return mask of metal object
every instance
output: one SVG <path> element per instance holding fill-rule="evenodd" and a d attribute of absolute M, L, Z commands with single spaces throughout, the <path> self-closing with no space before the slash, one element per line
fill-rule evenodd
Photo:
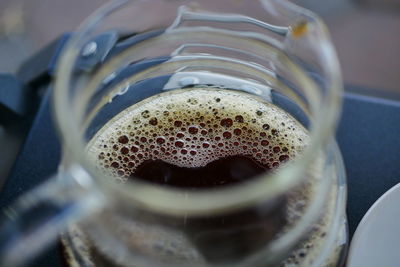
<path fill-rule="evenodd" d="M 93 42 L 88 43 L 84 48 L 82 52 L 82 56 L 87 57 L 91 56 L 95 54 L 97 50 L 97 43 L 93 41 Z"/>

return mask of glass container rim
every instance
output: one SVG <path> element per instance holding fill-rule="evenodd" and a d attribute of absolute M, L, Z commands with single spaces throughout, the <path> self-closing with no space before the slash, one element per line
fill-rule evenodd
<path fill-rule="evenodd" d="M 190 212 L 197 214 L 219 212 L 228 208 L 243 206 L 274 198 L 276 194 L 266 194 L 265 190 L 267 186 L 271 184 L 270 180 L 279 181 L 274 188 L 277 192 L 283 192 L 292 184 L 300 179 L 299 173 L 303 173 L 306 167 L 313 159 L 316 153 L 327 144 L 335 129 L 341 105 L 340 96 L 342 89 L 342 82 L 335 52 L 331 44 L 323 23 L 313 14 L 287 1 L 261 0 L 261 2 L 271 1 L 290 9 L 294 9 L 314 22 L 325 41 L 322 55 L 328 63 L 331 77 L 328 81 L 326 102 L 320 104 L 323 108 L 316 119 L 316 125 L 310 133 L 311 141 L 300 158 L 281 170 L 272 175 L 265 175 L 243 186 L 226 188 L 213 191 L 202 191 L 191 194 L 188 200 L 182 190 L 159 187 L 140 182 L 133 182 L 132 186 L 122 187 L 106 181 L 106 179 L 93 179 L 101 190 L 113 192 L 113 196 L 125 198 L 132 200 L 139 206 L 146 209 L 152 209 L 162 213 L 181 215 Z M 64 147 L 77 164 L 94 177 L 98 175 L 85 156 L 85 143 L 79 133 L 79 127 L 70 115 L 70 108 L 68 104 L 69 80 L 73 72 L 74 63 L 81 50 L 82 40 L 92 32 L 103 19 L 122 6 L 130 2 L 134 2 L 138 0 L 120 0 L 110 2 L 99 9 L 86 20 L 71 37 L 64 49 L 57 68 L 53 100 L 53 108 L 55 112 L 56 122 Z"/>

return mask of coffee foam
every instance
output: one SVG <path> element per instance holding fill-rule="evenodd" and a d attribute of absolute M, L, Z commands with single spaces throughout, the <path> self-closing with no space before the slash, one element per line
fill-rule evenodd
<path fill-rule="evenodd" d="M 248 155 L 261 164 L 271 169 L 277 167 L 303 150 L 308 139 L 305 129 L 286 113 L 271 104 L 251 95 L 231 90 L 211 89 L 202 88 L 200 89 L 183 89 L 154 96 L 130 107 L 119 114 L 106 124 L 111 127 L 105 127 L 97 133 L 88 146 L 89 154 L 96 156 L 96 165 L 106 172 L 121 181 L 126 181 L 140 164 L 147 160 L 161 160 L 182 167 L 201 167 L 220 158 L 237 155 Z"/>

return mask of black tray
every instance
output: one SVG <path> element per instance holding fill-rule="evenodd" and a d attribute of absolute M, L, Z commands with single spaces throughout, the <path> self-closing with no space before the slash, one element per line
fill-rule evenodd
<path fill-rule="evenodd" d="M 395 101 L 358 94 L 346 93 L 344 97 L 344 106 L 342 116 L 337 133 L 337 140 L 343 156 L 348 180 L 348 199 L 347 210 L 350 236 L 352 236 L 362 217 L 375 200 L 391 187 L 400 182 L 400 101 Z M 22 193 L 43 182 L 56 172 L 60 157 L 60 146 L 50 112 L 49 101 L 51 90 L 49 87 L 45 92 L 34 120 L 23 145 L 0 195 L 0 209 L 7 206 Z M 54 70 L 54 54 L 60 52 L 60 44 L 64 44 L 68 35 L 64 35 L 59 42 L 52 45 L 53 49 L 48 50 L 53 56 L 48 56 L 48 61 L 40 61 L 34 59 L 27 63 L 22 70 L 40 70 L 35 73 L 23 72 L 19 74 L 23 81 L 31 80 L 35 77 L 49 77 Z M 28 266 L 62 266 L 62 263 L 58 246 L 54 245 Z M 360 89 L 349 86 L 346 91 L 360 91 Z M 42 66 L 33 68 L 31 64 Z"/>

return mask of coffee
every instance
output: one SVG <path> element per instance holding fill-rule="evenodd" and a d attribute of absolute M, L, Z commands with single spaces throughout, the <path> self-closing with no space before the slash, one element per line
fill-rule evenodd
<path fill-rule="evenodd" d="M 144 101 L 126 110 L 111 122 L 112 127 L 103 128 L 96 136 L 90 145 L 90 153 L 98 155 L 97 165 L 105 171 L 124 181 L 135 178 L 170 186 L 200 188 L 233 184 L 256 176 L 266 171 L 276 168 L 295 155 L 304 148 L 307 137 L 302 127 L 289 116 L 271 104 L 250 95 L 238 92 L 203 88 L 187 90 L 160 95 Z"/>
<path fill-rule="evenodd" d="M 196 88 L 177 90 L 157 95 L 140 102 L 128 108 L 113 118 L 97 133 L 88 144 L 88 152 L 99 169 L 117 181 L 124 183 L 134 179 L 144 180 L 161 186 L 178 187 L 187 190 L 204 190 L 228 186 L 237 186 L 252 180 L 267 172 L 273 172 L 287 161 L 295 157 L 306 147 L 309 139 L 306 129 L 288 114 L 278 107 L 255 96 L 232 90 L 209 88 Z M 173 222 L 197 248 L 196 261 L 221 262 L 228 258 L 234 261 L 239 260 L 257 250 L 287 228 L 297 223 L 308 206 L 313 194 L 313 178 L 309 183 L 291 195 L 283 196 L 265 208 L 259 206 L 217 216 L 202 218 L 185 218 L 184 223 Z M 283 264 L 307 264 L 313 256 L 313 249 L 323 233 L 325 224 L 322 220 L 320 225 L 316 225 L 311 239 L 302 245 Z M 184 250 L 191 251 L 182 240 L 182 248 L 176 242 L 172 250 L 180 251 L 175 257 L 185 258 Z M 135 232 L 138 227 L 127 224 L 120 223 L 121 232 Z M 143 237 L 138 241 L 131 241 L 137 246 L 143 245 Z M 171 259 L 171 252 L 164 260 Z M 170 238 L 163 240 L 168 243 Z"/>

